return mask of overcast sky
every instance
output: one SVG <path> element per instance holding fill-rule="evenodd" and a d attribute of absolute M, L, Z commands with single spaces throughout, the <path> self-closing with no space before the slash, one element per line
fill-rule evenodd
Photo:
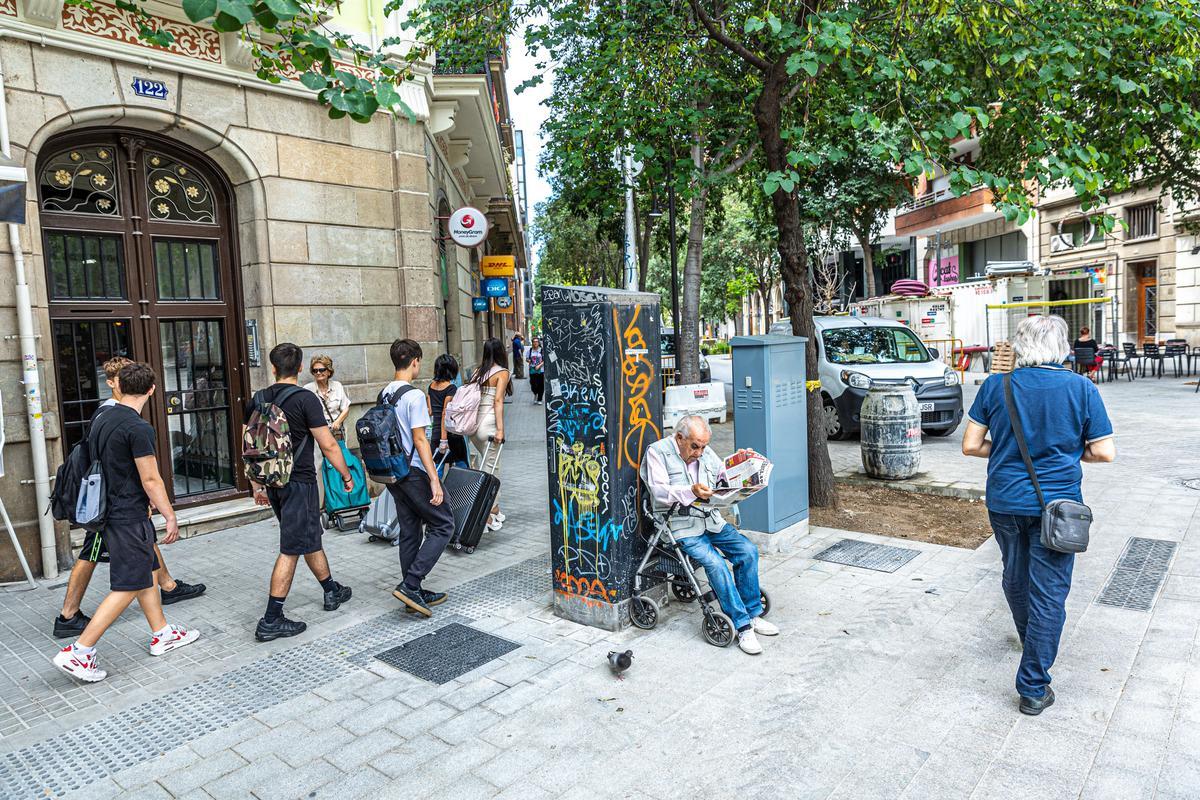
<path fill-rule="evenodd" d="M 548 73 L 542 83 L 519 94 L 515 92 L 516 88 L 535 73 L 535 59 L 528 55 L 522 35 L 511 42 L 509 53 L 508 84 L 510 88 L 511 115 L 516 129 L 523 131 L 525 151 L 529 213 L 532 224 L 537 204 L 549 198 L 550 188 L 546 181 L 539 176 L 537 169 L 541 151 L 541 127 L 547 113 L 542 103 L 549 95 L 553 75 Z M 538 260 L 538 253 L 534 252 L 532 258 L 534 265 Z"/>

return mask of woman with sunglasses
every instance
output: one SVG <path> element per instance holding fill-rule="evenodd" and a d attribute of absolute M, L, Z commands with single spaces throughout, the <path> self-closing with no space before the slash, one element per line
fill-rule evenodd
<path fill-rule="evenodd" d="M 317 355 L 310 361 L 310 371 L 314 379 L 303 387 L 314 392 L 321 401 L 325 418 L 336 440 L 341 441 L 345 439 L 344 425 L 350 413 L 350 400 L 342 384 L 332 379 L 334 372 L 332 359 L 327 355 Z M 314 442 L 314 462 L 319 475 L 322 467 L 323 456 Z M 320 499 L 323 506 L 324 496 L 322 481 L 318 481 Z"/>

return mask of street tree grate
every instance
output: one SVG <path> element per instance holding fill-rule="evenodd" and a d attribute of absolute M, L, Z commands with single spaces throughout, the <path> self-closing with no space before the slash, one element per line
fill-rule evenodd
<path fill-rule="evenodd" d="M 1140 611 L 1150 611 L 1165 579 L 1178 543 L 1170 541 L 1136 537 L 1131 537 L 1126 546 L 1106 584 L 1095 602 L 1101 605 Z"/>
<path fill-rule="evenodd" d="M 517 643 L 489 634 L 459 623 L 452 623 L 425 635 L 377 654 L 376 658 L 391 666 L 438 685 L 444 684 L 520 647 Z"/>
<path fill-rule="evenodd" d="M 815 556 L 816 560 L 890 573 L 894 572 L 920 554 L 920 551 L 851 539 L 842 539 Z"/>

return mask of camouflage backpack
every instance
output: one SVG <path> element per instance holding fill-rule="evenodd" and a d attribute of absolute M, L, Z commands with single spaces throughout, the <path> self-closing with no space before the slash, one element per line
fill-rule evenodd
<path fill-rule="evenodd" d="M 281 406 L 293 394 L 305 390 L 298 386 L 290 386 L 279 391 L 271 402 L 264 401 L 262 390 L 253 396 L 253 410 L 243 433 L 242 452 L 247 478 L 257 484 L 272 488 L 281 488 L 289 482 L 293 466 L 293 450 L 288 421 Z"/>

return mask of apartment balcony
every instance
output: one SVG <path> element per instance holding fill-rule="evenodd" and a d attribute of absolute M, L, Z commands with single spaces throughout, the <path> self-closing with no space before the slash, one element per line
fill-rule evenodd
<path fill-rule="evenodd" d="M 916 197 L 911 201 L 902 205 L 897 209 L 895 221 L 895 232 L 897 236 L 932 236 L 939 230 L 943 232 L 997 219 L 1004 216 L 992 206 L 993 194 L 985 186 L 977 186 L 965 195 L 955 196 L 948 187 L 938 188 Z"/>

